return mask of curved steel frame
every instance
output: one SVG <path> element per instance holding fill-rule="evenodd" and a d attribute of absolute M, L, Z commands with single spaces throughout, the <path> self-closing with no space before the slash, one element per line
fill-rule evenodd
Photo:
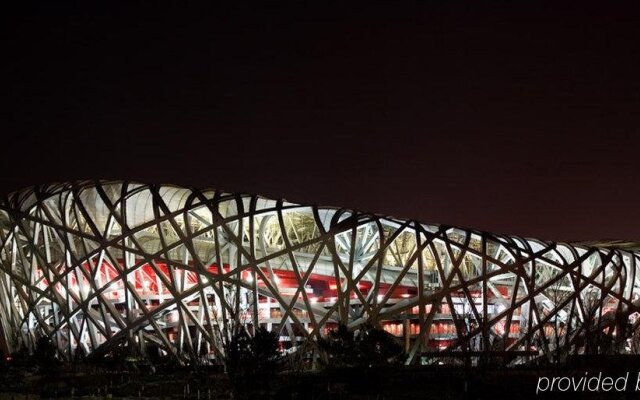
<path fill-rule="evenodd" d="M 254 196 L 123 182 L 91 181 L 35 187 L 11 194 L 0 203 L 0 319 L 6 345 L 10 351 L 24 345 L 31 349 L 39 336 L 52 337 L 61 357 L 69 358 L 80 348 L 84 354 L 109 351 L 121 344 L 144 352 L 150 345 L 181 360 L 206 356 L 214 359 L 223 355 L 225 342 L 236 328 L 250 331 L 260 324 L 279 332 L 283 347 L 291 349 L 314 342 L 339 322 L 354 329 L 366 322 L 383 327 L 404 343 L 410 364 L 437 350 L 481 355 L 496 350 L 525 354 L 553 357 L 596 350 L 604 344 L 590 344 L 589 337 L 610 337 L 614 351 L 630 351 L 629 326 L 634 332 L 638 325 L 639 256 L 636 252 L 595 246 L 580 246 L 511 237 L 325 207 L 305 206 Z"/>

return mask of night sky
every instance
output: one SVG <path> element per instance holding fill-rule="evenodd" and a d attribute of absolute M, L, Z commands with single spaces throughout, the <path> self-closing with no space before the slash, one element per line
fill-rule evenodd
<path fill-rule="evenodd" d="M 155 8 L 153 1 L 133 6 L 103 3 L 85 8 L 44 5 L 3 12 L 1 77 L 2 91 L 0 194 L 30 185 L 78 179 L 124 179 L 253 193 L 296 202 L 338 206 L 408 218 L 552 240 L 620 239 L 640 240 L 640 156 L 640 12 L 603 2 L 592 8 L 576 2 L 574 6 L 537 2 L 476 2 L 444 1 L 427 3 L 382 3 L 327 7 L 293 5 L 280 2 L 260 6 L 246 5 L 235 8 Z"/>

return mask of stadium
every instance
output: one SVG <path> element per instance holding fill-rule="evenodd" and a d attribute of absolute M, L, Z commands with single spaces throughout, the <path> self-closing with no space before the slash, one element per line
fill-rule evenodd
<path fill-rule="evenodd" d="M 301 205 L 250 195 L 116 181 L 83 181 L 31 187 L 5 196 L 0 203 L 0 318 L 3 347 L 8 353 L 23 348 L 32 350 L 40 337 L 49 337 L 57 348 L 59 357 L 71 361 L 76 354 L 100 356 L 122 348 L 142 355 L 152 351 L 184 363 L 201 358 L 213 363 L 222 359 L 229 336 L 241 329 L 251 335 L 259 326 L 278 333 L 281 351 L 317 358 L 319 340 L 341 324 L 356 332 L 365 324 L 384 329 L 405 349 L 407 365 L 454 362 L 462 357 L 481 357 L 497 354 L 514 364 L 540 359 L 559 361 L 575 354 L 636 354 L 640 283 L 638 271 L 639 253 L 631 242 L 556 243 L 407 220 L 331 207 Z"/>

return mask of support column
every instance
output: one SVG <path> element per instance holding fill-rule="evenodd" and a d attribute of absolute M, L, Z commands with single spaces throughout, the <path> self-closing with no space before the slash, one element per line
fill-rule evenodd
<path fill-rule="evenodd" d="M 404 350 L 407 354 L 410 350 L 411 339 L 410 324 L 410 320 L 407 316 L 404 320 L 403 324 L 404 342 Z"/>

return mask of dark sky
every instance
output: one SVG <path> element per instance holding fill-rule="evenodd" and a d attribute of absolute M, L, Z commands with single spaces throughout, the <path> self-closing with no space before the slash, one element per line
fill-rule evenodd
<path fill-rule="evenodd" d="M 136 6 L 104 4 L 81 8 L 45 5 L 4 12 L 0 69 L 2 92 L 0 192 L 5 193 L 33 184 L 85 178 L 113 178 L 240 191 L 299 202 L 338 206 L 496 232 L 560 240 L 617 238 L 640 239 L 640 157 L 640 13 L 630 7 L 601 3 L 596 7 L 536 2 L 441 2 L 424 3 L 396 2 L 327 7 L 275 4 L 224 9 L 191 7 L 156 9 L 151 1 Z"/>

